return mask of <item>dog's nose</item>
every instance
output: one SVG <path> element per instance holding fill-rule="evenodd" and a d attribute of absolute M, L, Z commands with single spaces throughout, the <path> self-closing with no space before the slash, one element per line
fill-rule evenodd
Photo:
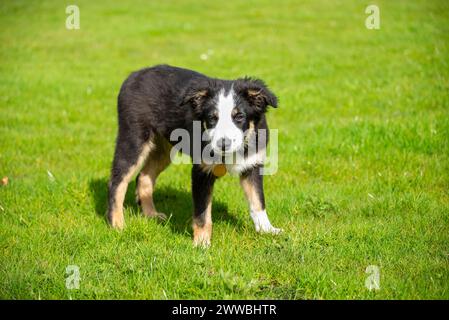
<path fill-rule="evenodd" d="M 218 148 L 224 151 L 226 151 L 230 149 L 232 143 L 231 139 L 225 137 L 220 139 L 216 142 Z"/>

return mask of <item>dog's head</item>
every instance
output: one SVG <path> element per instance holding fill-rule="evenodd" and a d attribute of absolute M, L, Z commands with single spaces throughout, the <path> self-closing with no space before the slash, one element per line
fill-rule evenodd
<path fill-rule="evenodd" d="M 204 83 L 197 83 L 191 86 L 184 96 L 184 103 L 189 103 L 193 109 L 196 119 L 200 120 L 203 126 L 207 131 L 207 135 L 210 141 L 212 149 L 219 154 L 233 153 L 244 148 L 244 143 L 245 133 L 250 127 L 250 123 L 258 123 L 262 116 L 267 110 L 267 106 L 277 107 L 277 98 L 261 80 L 248 78 L 244 78 L 233 81 L 220 81 Z"/>

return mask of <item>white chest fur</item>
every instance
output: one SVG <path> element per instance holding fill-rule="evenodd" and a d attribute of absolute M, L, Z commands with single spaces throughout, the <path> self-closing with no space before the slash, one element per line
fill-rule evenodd
<path fill-rule="evenodd" d="M 225 161 L 226 171 L 233 175 L 238 175 L 247 170 L 257 166 L 263 164 L 266 156 L 266 150 L 261 150 L 258 152 L 250 155 L 246 157 L 240 156 L 233 157 L 233 161 Z M 215 164 L 202 164 L 201 167 L 206 172 L 212 172 Z"/>
<path fill-rule="evenodd" d="M 266 156 L 265 150 L 260 150 L 259 152 L 252 154 L 247 157 L 242 157 L 241 159 L 237 159 L 235 163 L 227 164 L 226 165 L 227 170 L 232 174 L 239 174 L 247 170 L 259 165 L 263 164 L 265 159 L 265 154 Z"/>

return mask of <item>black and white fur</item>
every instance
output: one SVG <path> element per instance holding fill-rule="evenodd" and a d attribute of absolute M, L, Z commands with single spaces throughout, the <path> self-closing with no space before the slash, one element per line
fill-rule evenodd
<path fill-rule="evenodd" d="M 268 106 L 277 107 L 277 98 L 262 81 L 249 78 L 226 80 L 211 78 L 193 71 L 166 65 L 159 65 L 132 73 L 122 85 L 118 98 L 118 116 L 119 128 L 109 184 L 109 198 L 108 219 L 113 228 L 124 228 L 123 203 L 128 184 L 135 173 L 140 170 L 137 180 L 136 195 L 145 216 L 165 218 L 165 215 L 156 211 L 153 201 L 153 193 L 158 175 L 170 164 L 170 152 L 176 141 L 170 141 L 170 135 L 174 129 L 182 128 L 192 133 L 194 120 L 201 121 L 201 130 L 207 130 L 207 140 L 201 142 L 201 149 L 210 144 L 213 151 L 221 155 L 231 154 L 245 149 L 248 136 L 258 139 L 258 129 L 268 129 L 265 114 Z M 258 232 L 279 233 L 281 230 L 272 226 L 266 214 L 263 186 L 263 177 L 259 170 L 263 165 L 264 154 L 267 141 L 262 142 L 263 148 L 252 153 L 246 152 L 244 161 L 225 165 L 230 173 L 238 174 L 250 206 L 250 213 Z M 193 164 L 192 173 L 192 192 L 194 208 L 193 217 L 194 245 L 209 246 L 212 230 L 211 208 L 213 187 L 216 177 L 212 173 L 214 164 Z"/>

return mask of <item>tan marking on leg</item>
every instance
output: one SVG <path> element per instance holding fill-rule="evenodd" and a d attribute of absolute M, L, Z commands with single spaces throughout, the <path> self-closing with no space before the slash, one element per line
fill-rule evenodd
<path fill-rule="evenodd" d="M 123 204 L 129 182 L 132 177 L 136 172 L 142 165 L 147 157 L 153 146 L 153 142 L 149 142 L 143 146 L 142 150 L 136 162 L 136 164 L 131 167 L 122 179 L 121 183 L 117 186 L 114 197 L 114 206 L 112 209 L 109 219 L 110 219 L 110 223 L 113 228 L 122 229 L 124 228 Z"/>
<path fill-rule="evenodd" d="M 157 175 L 151 170 L 144 170 L 140 173 L 139 177 L 137 193 L 139 198 L 142 209 L 143 215 L 149 217 L 156 216 L 157 214 L 153 201 L 153 194 L 154 188 L 156 181 Z"/>
<path fill-rule="evenodd" d="M 245 177 L 241 177 L 240 182 L 242 187 L 244 191 L 250 207 L 250 210 L 255 212 L 262 211 L 263 209 L 262 204 L 260 201 L 260 199 L 256 189 L 252 183 L 251 184 L 250 180 Z"/>
<path fill-rule="evenodd" d="M 211 215 L 212 201 L 211 196 L 208 201 L 208 205 L 205 212 L 204 217 L 204 223 L 201 227 L 201 225 L 194 217 L 193 221 L 193 225 L 194 237 L 193 242 L 195 247 L 200 246 L 206 248 L 210 246 L 212 233 L 212 220 Z"/>
<path fill-rule="evenodd" d="M 162 171 L 170 164 L 170 155 L 171 145 L 167 145 L 163 138 L 155 140 L 156 147 L 151 152 L 144 167 L 143 168 L 139 176 L 138 186 L 136 192 L 142 208 L 143 215 L 149 217 L 158 217 L 164 219 L 166 218 L 165 214 L 157 212 L 153 200 L 153 194 L 155 187 L 157 178 Z"/>

